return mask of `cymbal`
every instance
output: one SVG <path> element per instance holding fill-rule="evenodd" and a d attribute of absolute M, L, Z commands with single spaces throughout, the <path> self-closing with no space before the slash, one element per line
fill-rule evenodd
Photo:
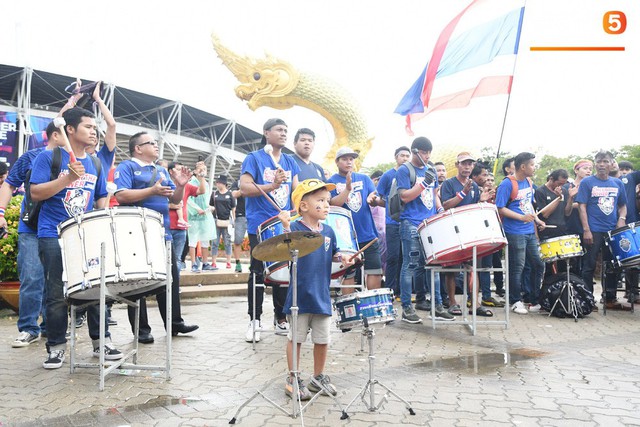
<path fill-rule="evenodd" d="M 253 249 L 252 256 L 259 260 L 268 262 L 285 261 L 292 261 L 291 251 L 298 250 L 298 257 L 302 257 L 318 249 L 322 244 L 324 240 L 321 234 L 308 231 L 295 231 L 272 237 L 262 242 Z"/>

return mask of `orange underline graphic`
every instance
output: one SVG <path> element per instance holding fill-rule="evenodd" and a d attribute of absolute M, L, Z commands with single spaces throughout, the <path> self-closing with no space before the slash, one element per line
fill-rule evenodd
<path fill-rule="evenodd" d="M 587 46 L 540 46 L 538 47 L 530 47 L 530 51 L 625 51 L 625 47 L 619 46 L 605 46 L 601 47 Z"/>

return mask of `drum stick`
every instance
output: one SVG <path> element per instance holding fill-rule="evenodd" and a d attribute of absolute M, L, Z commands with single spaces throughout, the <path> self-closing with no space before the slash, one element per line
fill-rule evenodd
<path fill-rule="evenodd" d="M 545 225 L 545 228 L 557 228 L 557 226 L 555 225 L 548 224 L 550 225 Z"/>
<path fill-rule="evenodd" d="M 254 181 L 253 184 L 262 194 L 274 207 L 279 212 L 281 212 L 282 211 L 278 205 L 266 194 L 264 190 L 262 190 Z"/>
<path fill-rule="evenodd" d="M 367 249 L 374 243 L 379 240 L 377 239 L 379 238 L 375 238 L 358 251 L 353 255 L 349 258 L 349 262 L 353 261 L 353 259 L 362 253 Z"/>
<path fill-rule="evenodd" d="M 561 199 L 561 196 L 559 196 L 550 203 L 538 211 L 537 210 L 536 215 L 544 214 L 544 212 L 546 212 L 553 202 L 559 199 Z"/>
<path fill-rule="evenodd" d="M 53 121 L 55 127 L 58 128 L 65 143 L 66 148 L 69 153 L 70 159 L 70 163 L 73 163 L 77 161 L 74 152 L 73 152 L 68 138 L 64 128 L 67 125 L 63 117 L 56 117 Z"/>

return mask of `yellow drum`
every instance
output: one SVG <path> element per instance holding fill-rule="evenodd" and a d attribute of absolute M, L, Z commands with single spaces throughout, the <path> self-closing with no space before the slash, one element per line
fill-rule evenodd
<path fill-rule="evenodd" d="M 541 257 L 543 261 L 548 263 L 567 258 L 582 256 L 584 252 L 583 252 L 578 235 L 567 235 L 554 238 L 547 239 L 540 242 Z"/>

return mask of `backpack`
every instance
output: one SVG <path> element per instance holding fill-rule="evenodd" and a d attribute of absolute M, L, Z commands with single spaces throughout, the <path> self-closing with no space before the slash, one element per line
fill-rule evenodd
<path fill-rule="evenodd" d="M 509 204 L 516 199 L 519 190 L 518 183 L 517 179 L 512 174 L 508 176 L 503 179 L 508 179 L 511 181 L 512 187 L 511 193 L 508 200 L 507 205 Z M 532 180 L 528 177 L 526 178 L 533 192 L 533 184 Z"/>
<path fill-rule="evenodd" d="M 401 201 L 400 195 L 398 191 L 397 180 L 395 177 L 392 182 L 388 197 L 389 214 L 392 219 L 399 222 L 401 215 L 405 208 L 405 203 Z M 416 180 L 416 174 L 415 167 L 408 162 L 407 162 L 400 167 L 405 166 L 409 169 L 410 184 L 411 188 L 415 184 Z"/>
<path fill-rule="evenodd" d="M 32 200 L 30 190 L 30 180 L 32 169 L 30 169 L 26 174 L 24 185 L 25 190 L 24 201 L 24 208 L 21 214 L 21 219 L 23 223 L 32 229 L 37 230 L 39 215 L 43 201 L 36 201 Z M 51 168 L 50 181 L 57 179 L 61 169 L 61 148 L 56 146 L 53 150 Z M 97 176 L 100 176 L 102 166 L 100 160 L 95 157 L 90 155 L 90 157 L 97 171 Z"/>

